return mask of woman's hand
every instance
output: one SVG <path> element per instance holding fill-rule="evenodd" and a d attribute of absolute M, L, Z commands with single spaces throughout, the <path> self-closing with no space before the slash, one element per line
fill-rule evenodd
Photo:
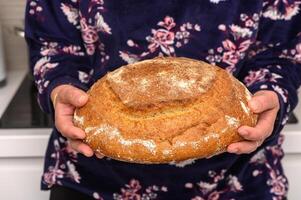
<path fill-rule="evenodd" d="M 85 132 L 79 128 L 74 126 L 73 121 L 73 116 L 75 108 L 84 106 L 88 100 L 88 95 L 83 91 L 77 88 L 70 85 L 60 85 L 52 90 L 51 97 L 55 111 L 55 125 L 58 130 L 62 135 L 68 139 L 72 148 L 76 151 L 83 154 L 88 157 L 94 156 L 93 150 L 89 146 L 82 142 L 85 137 Z M 97 153 L 97 157 L 101 158 L 102 156 Z"/>
<path fill-rule="evenodd" d="M 248 105 L 253 112 L 259 114 L 258 121 L 255 127 L 243 126 L 239 127 L 238 132 L 245 140 L 243 141 L 231 144 L 227 147 L 227 151 L 230 153 L 242 154 L 245 153 L 250 153 L 254 151 L 262 144 L 265 139 L 271 135 L 279 108 L 279 100 L 277 95 L 274 91 L 263 90 L 255 93 L 251 100 L 248 103 Z"/>

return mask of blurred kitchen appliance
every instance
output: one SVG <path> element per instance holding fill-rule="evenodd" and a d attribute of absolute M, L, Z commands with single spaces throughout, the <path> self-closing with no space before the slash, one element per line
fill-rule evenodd
<path fill-rule="evenodd" d="M 51 116 L 45 113 L 41 110 L 37 101 L 37 91 L 36 87 L 34 83 L 33 77 L 29 72 L 24 78 L 14 97 L 13 98 L 3 114 L 0 119 L 0 129 L 6 128 L 49 128 L 53 127 L 53 121 Z M 19 27 L 15 27 L 14 30 L 15 35 L 24 38 L 24 28 Z"/>
<path fill-rule="evenodd" d="M 4 59 L 5 61 L 4 52 L 4 47 L 3 42 L 2 31 L 1 22 L 0 25 L 0 87 L 5 85 L 6 81 L 6 77 L 5 64 Z"/>

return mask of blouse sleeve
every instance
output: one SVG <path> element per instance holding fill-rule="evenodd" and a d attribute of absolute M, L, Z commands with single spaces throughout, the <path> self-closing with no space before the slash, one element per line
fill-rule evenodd
<path fill-rule="evenodd" d="M 298 100 L 297 89 L 300 87 L 301 81 L 301 14 L 291 13 L 284 13 L 287 15 L 280 15 L 280 12 L 273 12 L 267 9 L 282 9 L 275 7 L 264 7 L 268 10 L 263 10 L 263 14 L 260 23 L 257 37 L 257 41 L 249 53 L 249 57 L 245 63 L 238 77 L 239 79 L 243 81 L 252 93 L 261 90 L 270 90 L 274 91 L 278 94 L 280 105 L 280 109 L 278 113 L 274 129 L 274 133 L 279 133 L 287 121 L 290 112 L 296 107 Z M 272 137 L 276 134 L 272 134 Z M 298 13 L 299 8 L 297 10 Z"/>
<path fill-rule="evenodd" d="M 50 96 L 52 89 L 61 84 L 71 84 L 82 89 L 86 90 L 93 71 L 91 63 L 91 59 L 86 53 L 84 44 L 82 40 L 80 28 L 78 2 L 71 0 L 29 0 L 26 5 L 25 28 L 25 37 L 29 48 L 30 64 L 31 71 L 34 77 L 35 83 L 38 89 L 38 101 L 43 111 L 50 113 L 52 110 L 52 104 L 50 100 Z"/>

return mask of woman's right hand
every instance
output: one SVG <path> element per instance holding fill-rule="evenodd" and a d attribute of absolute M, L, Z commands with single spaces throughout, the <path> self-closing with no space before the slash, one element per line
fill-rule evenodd
<path fill-rule="evenodd" d="M 51 100 L 52 100 L 55 112 L 55 125 L 57 129 L 62 135 L 68 139 L 72 148 L 76 151 L 88 157 L 93 156 L 94 152 L 88 145 L 82 142 L 85 137 L 85 132 L 79 128 L 74 126 L 73 121 L 73 115 L 76 108 L 84 106 L 88 100 L 88 95 L 83 91 L 73 86 L 69 85 L 60 85 L 53 89 L 51 93 Z M 95 154 L 98 158 L 102 158 L 103 156 L 99 154 Z"/>

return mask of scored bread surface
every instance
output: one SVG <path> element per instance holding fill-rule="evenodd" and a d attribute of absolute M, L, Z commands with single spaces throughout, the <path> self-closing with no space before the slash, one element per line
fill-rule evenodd
<path fill-rule="evenodd" d="M 201 61 L 185 58 L 160 57 L 127 65 L 108 73 L 94 84 L 88 92 L 89 98 L 88 103 L 83 107 L 76 110 L 74 116 L 74 124 L 85 131 L 86 137 L 84 141 L 95 151 L 117 160 L 139 163 L 163 163 L 178 162 L 190 159 L 209 157 L 224 152 L 229 144 L 243 139 L 237 134 L 237 128 L 242 125 L 255 126 L 257 118 L 248 108 L 247 101 L 252 97 L 245 86 L 224 70 Z"/>

